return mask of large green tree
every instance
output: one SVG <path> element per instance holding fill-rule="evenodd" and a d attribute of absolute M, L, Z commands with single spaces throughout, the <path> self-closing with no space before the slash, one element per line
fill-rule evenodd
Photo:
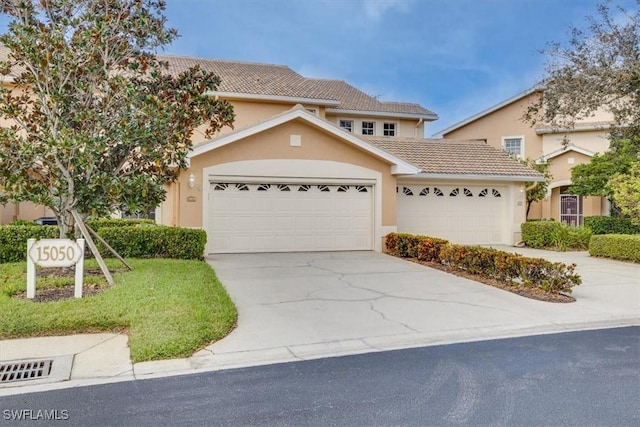
<path fill-rule="evenodd" d="M 578 119 L 590 119 L 595 112 L 604 109 L 612 114 L 614 127 L 614 139 L 640 135 L 640 10 L 626 10 L 610 1 L 606 1 L 598 7 L 598 15 L 587 17 L 587 28 L 583 29 L 575 27 L 571 29 L 571 39 L 566 43 L 552 43 L 543 53 L 548 59 L 544 79 L 539 83 L 544 89 L 543 97 L 529 108 L 525 115 L 526 120 L 533 123 L 541 123 L 559 128 L 571 128 Z M 640 0 L 635 1 L 640 7 Z"/>
<path fill-rule="evenodd" d="M 574 194 L 586 196 L 602 196 L 615 201 L 614 193 L 609 185 L 609 180 L 615 175 L 624 175 L 628 174 L 634 164 L 639 164 L 640 146 L 637 140 L 615 140 L 611 142 L 610 150 L 602 154 L 596 154 L 589 163 L 577 165 L 572 169 L 572 185 L 569 191 Z"/>
<path fill-rule="evenodd" d="M 593 120 L 594 113 L 603 110 L 611 114 L 613 119 L 610 134 L 611 145 L 609 152 L 594 156 L 590 163 L 576 166 L 572 171 L 572 186 L 569 192 L 582 195 L 597 195 L 607 197 L 614 202 L 614 206 L 619 204 L 609 180 L 614 174 L 620 174 L 624 178 L 632 166 L 640 161 L 640 12 L 639 8 L 626 10 L 610 0 L 598 6 L 597 16 L 587 17 L 587 29 L 572 28 L 569 43 L 553 43 L 543 52 L 548 58 L 545 78 L 539 83 L 544 89 L 543 96 L 526 111 L 524 118 L 531 123 L 540 123 L 560 129 L 573 127 L 578 120 Z M 640 6 L 640 0 L 635 3 Z"/>
<path fill-rule="evenodd" d="M 0 191 L 0 203 L 30 201 L 51 208 L 59 220 L 61 235 L 69 234 L 74 224 L 72 211 L 82 216 L 103 215 L 118 210 L 134 212 L 160 203 L 165 197 L 164 183 L 175 180 L 180 169 L 186 167 L 186 157 L 192 146 L 191 138 L 195 128 L 204 124 L 208 137 L 233 121 L 233 108 L 227 103 L 206 94 L 217 89 L 220 78 L 195 67 L 176 75 L 169 74 L 167 64 L 157 58 L 156 53 L 177 38 L 177 30 L 166 27 L 165 0 L 3 0 L 0 4 L 0 12 L 10 17 L 9 29 L 0 39 L 9 54 L 0 65 L 2 75 L 15 77 L 0 90 Z"/>
<path fill-rule="evenodd" d="M 608 186 L 613 195 L 613 197 L 623 214 L 631 218 L 635 223 L 640 224 L 640 162 L 637 162 L 630 167 L 628 173 L 624 174 L 619 173 L 613 176 L 608 182 Z"/>

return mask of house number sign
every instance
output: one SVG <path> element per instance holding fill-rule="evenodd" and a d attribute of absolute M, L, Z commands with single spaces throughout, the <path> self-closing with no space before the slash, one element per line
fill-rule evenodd
<path fill-rule="evenodd" d="M 74 296 L 78 298 L 82 297 L 82 291 L 84 263 L 84 257 L 85 243 L 84 239 L 79 239 L 75 241 L 68 239 L 44 239 L 36 241 L 35 239 L 27 239 L 27 298 L 31 299 L 35 297 L 36 270 L 34 266 L 49 267 L 70 267 L 75 265 L 75 283 Z"/>

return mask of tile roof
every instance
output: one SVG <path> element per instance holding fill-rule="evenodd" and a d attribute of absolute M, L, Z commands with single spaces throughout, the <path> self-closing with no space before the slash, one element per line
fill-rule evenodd
<path fill-rule="evenodd" d="M 417 104 L 397 102 L 382 102 L 341 80 L 307 78 L 297 73 L 286 66 L 280 65 L 187 57 L 168 55 L 158 55 L 159 58 L 168 61 L 170 73 L 178 73 L 198 64 L 205 70 L 217 74 L 221 79 L 220 92 L 226 92 L 257 95 L 280 96 L 328 100 L 334 100 L 340 102 L 338 109 L 344 110 L 431 116 L 436 116 L 433 112 Z"/>
<path fill-rule="evenodd" d="M 477 175 L 515 177 L 528 177 L 543 178 L 540 173 L 529 168 L 512 158 L 505 152 L 478 140 L 453 140 L 409 138 L 362 137 L 369 143 L 407 161 L 421 169 L 423 173 L 442 175 Z"/>
<path fill-rule="evenodd" d="M 249 94 L 307 97 L 312 97 L 299 88 L 304 88 L 306 79 L 286 66 L 245 62 L 208 59 L 167 55 L 158 55 L 159 59 L 168 61 L 170 74 L 176 74 L 198 65 L 205 71 L 212 72 L 221 77 L 221 84 L 218 91 Z"/>
<path fill-rule="evenodd" d="M 222 79 L 218 92 L 224 92 L 250 95 L 307 98 L 311 100 L 330 100 L 339 102 L 337 108 L 343 110 L 376 112 L 425 116 L 426 120 L 433 120 L 438 117 L 429 110 L 417 104 L 394 102 L 382 102 L 341 80 L 316 79 L 304 77 L 286 66 L 280 65 L 213 59 L 168 55 L 158 55 L 159 59 L 167 61 L 169 65 L 169 73 L 176 74 L 198 65 L 204 70 L 215 73 Z M 5 46 L 0 44 L 0 60 L 8 57 L 9 51 Z M 23 70 L 19 68 L 13 68 L 11 75 L 16 76 Z"/>

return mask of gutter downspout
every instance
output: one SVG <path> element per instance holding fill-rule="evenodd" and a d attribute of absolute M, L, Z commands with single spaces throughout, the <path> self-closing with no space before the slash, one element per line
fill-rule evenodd
<path fill-rule="evenodd" d="M 420 118 L 417 123 L 415 127 L 415 138 L 418 138 L 418 134 L 417 134 L 419 126 L 424 122 L 424 119 L 422 118 Z M 424 138 L 424 135 L 423 136 Z"/>

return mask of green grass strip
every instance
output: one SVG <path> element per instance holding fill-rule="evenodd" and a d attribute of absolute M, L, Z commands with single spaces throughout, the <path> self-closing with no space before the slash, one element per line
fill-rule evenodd
<path fill-rule="evenodd" d="M 133 270 L 114 274 L 116 284 L 95 295 L 81 298 L 49 302 L 38 302 L 12 297 L 15 293 L 26 289 L 26 263 L 0 264 L 0 339 L 37 336 L 63 335 L 107 331 L 128 331 L 132 361 L 137 362 L 189 356 L 202 347 L 227 335 L 234 327 L 237 316 L 235 306 L 209 266 L 205 262 L 199 261 L 164 259 L 130 259 Z M 73 278 L 39 278 L 37 282 L 37 290 L 53 287 L 73 284 Z M 85 283 L 104 283 L 104 278 L 85 276 Z M 118 265 L 113 259 L 110 268 Z"/>

